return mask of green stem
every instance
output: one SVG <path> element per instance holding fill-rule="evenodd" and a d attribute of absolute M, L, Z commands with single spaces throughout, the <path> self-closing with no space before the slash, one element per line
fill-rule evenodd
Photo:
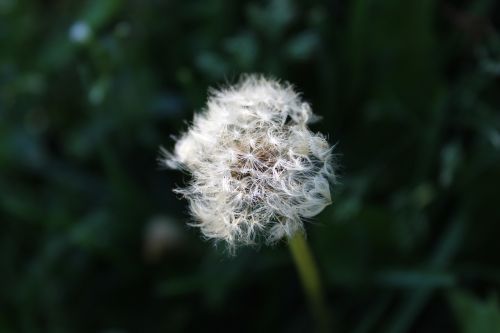
<path fill-rule="evenodd" d="M 304 291 L 310 305 L 312 313 L 317 323 L 319 332 L 330 332 L 329 327 L 329 318 L 327 309 L 317 267 L 306 240 L 303 232 L 296 232 L 289 240 L 288 244 L 297 269 L 303 286 Z"/>

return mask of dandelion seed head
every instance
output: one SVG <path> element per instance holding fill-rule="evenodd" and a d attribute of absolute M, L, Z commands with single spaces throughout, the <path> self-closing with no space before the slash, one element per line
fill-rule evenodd
<path fill-rule="evenodd" d="M 231 251 L 238 245 L 254 244 L 263 240 L 267 243 L 272 243 L 303 230 L 303 220 L 315 216 L 331 203 L 330 187 L 335 181 L 331 147 L 322 134 L 312 132 L 306 125 L 316 119 L 308 103 L 304 102 L 289 84 L 251 74 L 242 78 L 236 85 L 217 90 L 211 90 L 206 107 L 202 112 L 196 114 L 189 129 L 178 138 L 173 153 L 165 152 L 162 161 L 168 167 L 187 171 L 192 175 L 187 187 L 175 189 L 189 201 L 190 209 L 195 221 L 192 225 L 198 227 L 206 238 L 225 242 Z"/>

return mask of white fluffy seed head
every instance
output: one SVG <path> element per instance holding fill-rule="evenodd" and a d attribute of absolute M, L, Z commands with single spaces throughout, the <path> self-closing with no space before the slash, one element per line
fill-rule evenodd
<path fill-rule="evenodd" d="M 195 221 L 193 225 L 199 227 L 206 238 L 225 241 L 231 251 L 238 245 L 255 244 L 261 240 L 272 243 L 303 229 L 303 220 L 315 216 L 331 203 L 330 186 L 335 180 L 331 147 L 323 135 L 311 132 L 306 125 L 315 118 L 309 105 L 301 99 L 289 84 L 255 75 L 243 76 L 238 84 L 219 90 L 211 90 L 206 109 L 195 115 L 191 127 L 178 139 L 173 153 L 163 151 L 162 163 L 171 168 L 185 170 L 193 176 L 187 187 L 175 190 L 189 200 L 191 211 Z"/>

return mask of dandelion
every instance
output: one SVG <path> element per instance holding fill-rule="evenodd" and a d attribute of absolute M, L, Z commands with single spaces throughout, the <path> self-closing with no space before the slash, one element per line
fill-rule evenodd
<path fill-rule="evenodd" d="M 331 203 L 330 186 L 335 179 L 332 163 L 332 148 L 321 134 L 312 132 L 306 125 L 319 118 L 312 113 L 310 105 L 302 100 L 289 84 L 255 75 L 244 76 L 237 85 L 218 90 L 211 90 L 206 109 L 195 115 L 192 126 L 178 139 L 173 153 L 163 151 L 163 163 L 170 168 L 185 170 L 193 176 L 187 187 L 175 190 L 188 200 L 195 221 L 192 225 L 199 227 L 206 238 L 225 242 L 231 251 L 238 245 L 256 244 L 262 240 L 267 243 L 272 243 L 303 230 L 303 220 L 315 216 Z"/>
<path fill-rule="evenodd" d="M 267 243 L 274 243 L 286 237 L 305 290 L 320 331 L 328 331 L 329 316 L 324 301 L 318 272 L 304 236 L 303 221 L 315 216 L 331 203 L 330 186 L 335 182 L 332 149 L 323 135 L 310 130 L 307 125 L 319 118 L 312 113 L 310 104 L 303 101 L 290 84 L 256 75 L 244 76 L 236 85 L 210 92 L 206 108 L 195 116 L 190 128 L 178 138 L 173 152 L 162 150 L 162 163 L 169 168 L 186 171 L 192 175 L 188 186 L 175 190 L 188 200 L 195 222 L 191 225 L 199 227 L 205 238 L 225 242 L 232 254 L 238 245 L 257 244 L 262 240 Z"/>

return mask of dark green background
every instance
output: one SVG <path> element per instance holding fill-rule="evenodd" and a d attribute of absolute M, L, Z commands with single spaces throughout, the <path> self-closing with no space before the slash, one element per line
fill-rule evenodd
<path fill-rule="evenodd" d="M 188 177 L 178 172 L 161 170 L 157 165 L 158 146 L 173 147 L 170 135 L 178 133 L 206 101 L 207 88 L 235 82 L 241 73 L 260 72 L 292 82 L 323 120 L 312 128 L 327 134 L 338 155 L 341 182 L 334 190 L 334 203 L 307 225 L 309 239 L 322 273 L 335 332 L 450 332 L 481 333 L 500 332 L 500 310 L 497 299 L 500 282 L 500 64 L 499 5 L 493 0 L 464 1 L 398 0 L 310 1 L 143 1 L 139 0 L 45 1 L 0 0 L 0 332 L 189 332 L 202 331 L 267 332 L 310 332 L 314 326 L 285 243 L 272 248 L 240 249 L 234 259 L 201 238 L 197 230 L 187 227 L 187 205 L 172 193 L 172 188 Z M 85 40 L 70 39 L 70 30 L 86 24 L 92 34 Z"/>

